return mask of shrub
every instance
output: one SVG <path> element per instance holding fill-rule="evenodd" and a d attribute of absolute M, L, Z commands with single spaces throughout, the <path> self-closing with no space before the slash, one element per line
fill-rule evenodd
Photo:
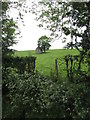
<path fill-rule="evenodd" d="M 75 83 L 57 81 L 53 81 L 52 79 L 45 77 L 41 76 L 37 73 L 34 75 L 22 75 L 16 74 L 10 71 L 9 72 L 7 76 L 8 77 L 4 77 L 4 81 L 6 81 L 5 85 L 7 86 L 8 90 L 9 90 L 7 94 L 3 96 L 3 118 L 16 118 L 20 119 L 29 118 L 55 118 L 76 119 L 89 119 L 90 117 L 89 113 L 90 107 L 89 109 L 90 101 L 90 90 L 88 86 L 84 83 L 75 84 Z M 4 107 L 7 106 L 9 107 Z"/>
<path fill-rule="evenodd" d="M 36 57 L 31 56 L 29 57 L 3 57 L 2 61 L 3 63 L 3 70 L 6 71 L 7 71 L 7 70 L 9 67 L 14 68 L 18 69 L 17 70 L 20 74 L 24 74 L 25 71 L 28 71 L 29 74 L 30 72 L 34 73 L 35 67 L 35 63 Z M 26 70 L 26 66 L 28 66 L 28 67 Z"/>

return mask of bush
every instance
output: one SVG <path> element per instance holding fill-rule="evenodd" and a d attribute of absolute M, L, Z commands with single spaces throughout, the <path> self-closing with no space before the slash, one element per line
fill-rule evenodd
<path fill-rule="evenodd" d="M 34 73 L 35 67 L 35 63 L 36 57 L 31 56 L 29 57 L 3 57 L 2 62 L 3 62 L 2 66 L 3 64 L 3 70 L 6 71 L 7 71 L 7 69 L 11 67 L 12 68 L 18 69 L 17 70 L 20 74 L 24 74 L 25 71 L 29 73 L 32 72 L 30 73 Z"/>
<path fill-rule="evenodd" d="M 5 77 L 4 78 L 5 84 L 3 85 L 6 85 L 8 89 L 8 93 L 4 95 L 3 96 L 3 118 L 16 118 L 20 119 L 29 118 L 55 118 L 76 119 L 89 119 L 90 117 L 89 113 L 90 107 L 89 109 L 90 101 L 90 91 L 89 87 L 84 84 L 86 83 L 80 83 L 78 84 L 67 82 L 53 81 L 52 79 L 45 77 L 41 76 L 37 73 L 34 75 L 25 75 L 25 76 L 9 71 L 7 76 Z"/>
<path fill-rule="evenodd" d="M 79 119 L 88 119 L 90 117 L 89 114 L 89 107 L 90 101 L 89 103 L 90 98 L 89 91 L 90 93 L 90 89 L 84 84 L 73 84 L 75 83 L 71 84 L 69 82 L 69 84 L 65 82 L 65 83 L 58 84 L 58 83 L 54 85 L 54 84 L 47 87 L 49 87 L 47 92 L 48 94 L 47 98 L 48 98 L 47 104 L 47 108 L 49 111 L 48 117 L 57 118 L 76 119 L 74 120 Z"/>

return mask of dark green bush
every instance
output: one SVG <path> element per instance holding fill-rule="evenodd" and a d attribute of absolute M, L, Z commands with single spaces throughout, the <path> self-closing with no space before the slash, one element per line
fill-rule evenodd
<path fill-rule="evenodd" d="M 25 71 L 29 73 L 31 72 L 34 73 L 35 67 L 35 63 L 36 57 L 31 56 L 29 57 L 14 57 L 10 56 L 12 57 L 8 56 L 10 57 L 3 57 L 2 60 L 3 70 L 6 71 L 7 71 L 7 70 L 9 67 L 17 69 L 17 70 L 20 74 L 24 74 Z"/>
<path fill-rule="evenodd" d="M 4 95 L 3 96 L 3 118 L 16 118 L 18 119 L 23 118 L 21 119 L 28 118 L 59 118 L 72 119 L 76 120 L 77 119 L 81 120 L 83 119 L 85 120 L 90 119 L 89 111 L 90 109 L 90 88 L 84 83 L 80 83 L 78 84 L 67 82 L 53 81 L 52 79 L 45 77 L 41 76 L 37 73 L 34 75 L 20 75 L 14 72 L 12 72 L 9 70 L 8 74 L 4 79 L 5 83 L 3 84 L 6 85 L 8 89 L 8 93 Z"/>

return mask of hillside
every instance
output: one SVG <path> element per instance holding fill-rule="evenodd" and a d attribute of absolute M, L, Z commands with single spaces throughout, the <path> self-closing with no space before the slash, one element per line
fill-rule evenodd
<path fill-rule="evenodd" d="M 70 50 L 60 49 L 56 49 L 54 50 L 50 50 L 45 53 L 41 54 L 35 54 L 35 51 L 34 50 L 28 51 L 19 51 L 15 52 L 15 56 L 21 56 L 19 57 L 29 56 L 33 55 L 33 56 L 37 57 L 36 62 L 36 70 L 37 70 L 42 74 L 46 75 L 50 75 L 50 73 L 53 73 L 55 69 L 55 59 L 58 58 L 62 58 L 66 55 L 70 54 L 71 55 L 75 55 L 79 53 L 77 50 Z M 60 61 L 61 66 L 60 67 L 61 70 L 63 66 L 62 64 L 62 61 Z"/>

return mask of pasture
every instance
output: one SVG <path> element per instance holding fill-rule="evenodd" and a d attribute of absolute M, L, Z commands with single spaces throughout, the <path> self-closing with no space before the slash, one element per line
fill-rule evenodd
<path fill-rule="evenodd" d="M 62 58 L 66 55 L 70 54 L 71 55 L 77 55 L 80 53 L 75 49 L 72 50 L 68 49 L 69 50 L 65 49 L 57 49 L 53 50 L 50 50 L 45 53 L 37 54 L 36 54 L 34 50 L 26 51 L 17 51 L 15 52 L 15 56 L 23 57 L 28 56 L 35 56 L 37 58 L 36 61 L 36 66 L 35 70 L 38 70 L 40 73 L 41 74 L 48 76 L 50 76 L 51 73 L 52 75 L 55 71 L 55 59 L 58 58 Z M 63 71 L 64 73 L 63 68 L 65 68 L 65 64 L 63 64 L 63 60 L 60 60 L 59 64 L 60 63 L 58 66 L 59 66 L 59 73 L 61 71 L 62 72 Z M 65 73 L 62 75 L 65 76 Z"/>

